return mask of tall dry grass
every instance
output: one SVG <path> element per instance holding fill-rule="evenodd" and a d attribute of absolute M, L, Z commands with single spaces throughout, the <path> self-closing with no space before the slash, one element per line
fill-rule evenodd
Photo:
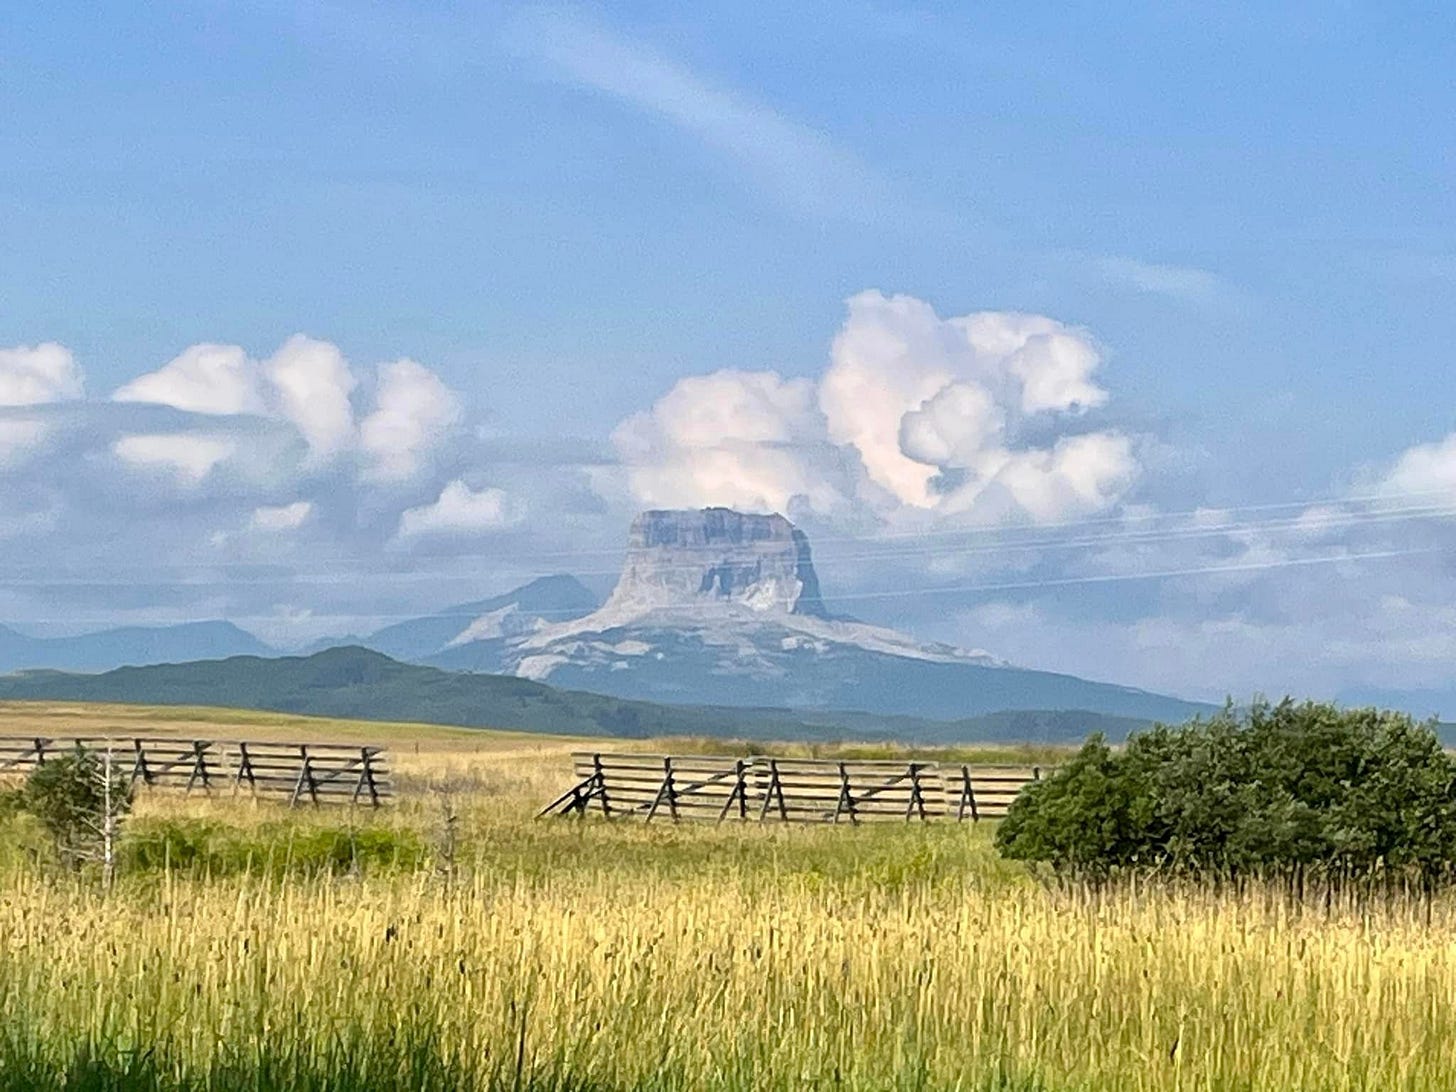
<path fill-rule="evenodd" d="M 682 828 L 523 818 L 561 785 L 566 752 L 513 743 L 469 752 L 452 748 L 401 757 L 418 794 L 366 828 L 436 845 L 436 800 L 426 786 L 451 785 L 460 804 L 459 868 L 447 877 L 432 856 L 372 860 L 358 869 L 240 868 L 138 866 L 114 891 L 17 864 L 0 870 L 0 1088 L 586 1089 L 964 1088 L 969 1089 L 1448 1089 L 1456 1085 L 1456 897 L 1394 897 L 1369 904 L 1296 900 L 1268 887 L 1221 893 L 1152 885 L 1098 892 L 1047 888 L 995 858 L 986 828 L 890 825 L 857 829 Z M 232 838 L 276 842 L 352 825 L 338 815 L 301 815 L 281 824 L 275 809 L 145 800 L 132 834 L 140 839 L 226 821 Z"/>

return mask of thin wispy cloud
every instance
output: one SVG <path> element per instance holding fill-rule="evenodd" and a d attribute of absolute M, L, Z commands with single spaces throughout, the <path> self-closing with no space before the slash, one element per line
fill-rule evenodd
<path fill-rule="evenodd" d="M 882 184 L 850 153 L 820 131 L 788 117 L 744 91 L 713 82 L 678 61 L 575 13 L 537 10 L 523 15 L 513 24 L 510 42 L 515 49 L 542 62 L 553 75 L 577 86 L 605 94 L 673 126 L 733 160 L 764 190 L 796 211 L 818 216 L 863 218 L 881 198 Z"/>
<path fill-rule="evenodd" d="M 1229 309 L 1237 307 L 1243 298 L 1240 290 L 1216 274 L 1197 267 L 1149 262 L 1123 256 L 1104 256 L 1092 259 L 1093 268 L 1102 279 L 1112 284 L 1132 289 L 1140 293 L 1160 296 L 1179 302 L 1212 309 Z"/>

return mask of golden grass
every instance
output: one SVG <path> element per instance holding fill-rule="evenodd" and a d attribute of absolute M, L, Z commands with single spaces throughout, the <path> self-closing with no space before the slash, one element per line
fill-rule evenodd
<path fill-rule="evenodd" d="M 480 736 L 474 750 L 449 735 L 396 750 L 416 793 L 378 822 L 436 841 L 442 830 L 436 785 L 453 785 L 462 811 L 457 875 L 426 867 L 326 876 L 132 874 L 113 892 L 19 868 L 0 874 L 0 1089 L 39 1086 L 62 1070 L 104 1075 L 117 1087 L 506 1088 L 812 1088 L 1430 1090 L 1456 1087 L 1456 898 L 1396 899 L 1376 906 L 1299 904 L 1268 888 L 1229 894 L 1155 886 L 1102 893 L 1048 889 L 995 857 L 986 827 L 884 825 L 861 828 L 670 827 L 524 818 L 565 784 L 572 741 Z M 143 802 L 136 829 L 203 817 L 245 824 L 277 810 L 153 797 Z M 344 824 L 342 813 L 299 816 L 299 825 Z"/>

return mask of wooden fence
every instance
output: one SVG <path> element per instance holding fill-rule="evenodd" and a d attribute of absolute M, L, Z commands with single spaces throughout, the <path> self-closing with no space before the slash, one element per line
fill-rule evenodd
<path fill-rule="evenodd" d="M 957 765 L 918 760 L 848 760 L 721 756 L 658 755 L 593 752 L 572 755 L 576 784 L 541 811 L 539 815 L 583 816 L 595 810 L 608 818 L 627 818 L 724 821 L 833 822 L 884 819 L 921 820 L 946 817 L 960 821 L 1001 818 L 1021 788 L 1040 778 L 1040 767 Z"/>
<path fill-rule="evenodd" d="M 98 738 L 92 737 L 0 737 L 0 776 L 27 774 L 41 765 L 79 747 L 101 753 L 109 748 L 119 766 L 127 770 L 133 784 L 192 791 L 240 793 L 245 790 L 252 796 L 286 798 L 289 805 L 345 803 L 377 807 L 394 796 L 386 751 L 378 747 L 348 744 L 191 740 L 161 737 Z"/>

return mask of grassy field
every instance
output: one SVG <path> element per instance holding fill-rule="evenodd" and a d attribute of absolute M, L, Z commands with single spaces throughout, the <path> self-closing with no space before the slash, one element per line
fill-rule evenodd
<path fill-rule="evenodd" d="M 987 826 L 709 827 L 531 820 L 530 815 L 568 783 L 570 739 L 187 709 L 13 705 L 0 708 L 0 733 L 177 733 L 208 738 L 381 739 L 393 746 L 405 799 L 381 816 L 285 812 L 271 805 L 152 796 L 139 801 L 119 886 L 110 893 L 46 867 L 34 830 L 11 818 L 0 834 L 0 1088 L 556 1089 L 1449 1089 L 1456 1085 L 1456 899 L 1398 899 L 1355 907 L 1258 889 L 1219 894 L 1154 886 L 1100 892 L 1051 888 L 996 857 Z"/>

